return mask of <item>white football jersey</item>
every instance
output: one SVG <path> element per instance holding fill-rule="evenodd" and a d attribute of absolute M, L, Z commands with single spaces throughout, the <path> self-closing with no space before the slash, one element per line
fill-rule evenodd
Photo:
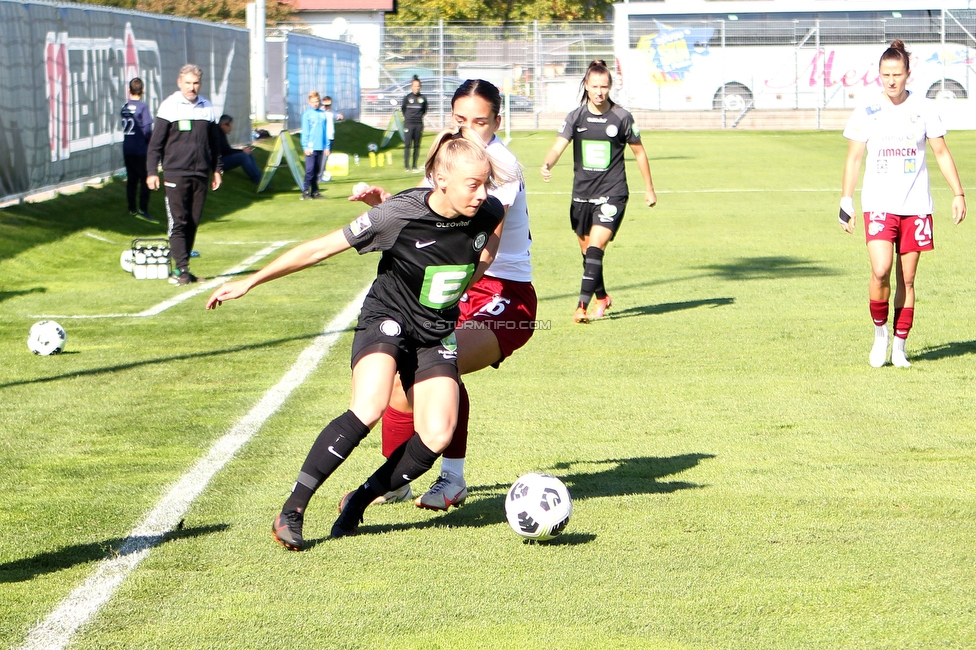
<path fill-rule="evenodd" d="M 883 94 L 855 110 L 848 122 L 843 134 L 848 139 L 866 143 L 861 203 L 863 212 L 883 212 L 900 215 L 925 215 L 934 212 L 926 160 L 926 139 L 943 137 L 947 132 L 938 113 L 936 103 L 912 92 L 902 104 L 895 105 Z"/>

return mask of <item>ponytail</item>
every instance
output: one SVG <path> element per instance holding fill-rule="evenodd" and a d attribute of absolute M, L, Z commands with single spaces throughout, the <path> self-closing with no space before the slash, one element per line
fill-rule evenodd
<path fill-rule="evenodd" d="M 899 39 L 895 39 L 885 51 L 880 58 L 879 65 L 887 60 L 895 60 L 903 62 L 906 72 L 910 72 L 910 54 L 906 49 L 904 42 Z"/>
<path fill-rule="evenodd" d="M 608 78 L 609 83 L 612 89 L 612 75 L 605 61 L 601 59 L 596 59 L 591 62 L 588 67 L 581 84 L 582 94 L 580 104 L 585 104 L 587 100 L 586 83 L 591 74 L 606 74 Z M 615 104 L 608 96 L 607 99 L 611 106 Z"/>

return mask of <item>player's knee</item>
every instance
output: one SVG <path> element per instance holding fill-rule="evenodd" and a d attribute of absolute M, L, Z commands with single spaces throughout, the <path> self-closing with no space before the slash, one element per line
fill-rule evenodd
<path fill-rule="evenodd" d="M 428 422 L 422 427 L 415 422 L 418 433 L 426 446 L 433 451 L 440 454 L 451 442 L 456 424 L 456 415 L 455 417 L 442 419 L 435 422 Z"/>

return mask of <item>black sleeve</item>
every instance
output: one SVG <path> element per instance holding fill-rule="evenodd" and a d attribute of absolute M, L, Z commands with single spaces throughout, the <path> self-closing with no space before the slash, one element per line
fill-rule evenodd
<path fill-rule="evenodd" d="M 171 123 L 163 118 L 157 117 L 154 123 L 151 137 L 147 151 L 147 176 L 153 176 L 158 175 L 158 168 L 165 152 L 165 148 L 166 140 Z"/>
<path fill-rule="evenodd" d="M 422 105 L 421 118 L 423 118 L 427 113 L 429 106 L 429 102 L 426 96 L 422 95 L 421 95 L 424 99 Z"/>
<path fill-rule="evenodd" d="M 405 95 L 402 99 L 400 109 L 401 107 L 401 111 L 404 115 L 405 117 L 406 113 L 407 99 L 409 95 Z"/>
<path fill-rule="evenodd" d="M 425 205 L 417 204 L 416 200 L 397 195 L 361 215 L 351 223 L 343 228 L 343 232 L 348 242 L 361 254 L 378 251 L 384 251 L 392 248 L 407 221 L 399 215 L 415 210 L 426 210 Z"/>
<path fill-rule="evenodd" d="M 238 151 L 230 146 L 226 133 L 218 127 L 219 149 L 221 157 L 225 157 L 233 154 Z"/>
<path fill-rule="evenodd" d="M 216 122 L 208 122 L 208 135 L 211 158 L 210 162 L 212 170 L 217 173 L 222 173 L 222 165 L 220 145 L 220 140 L 219 136 L 222 132 Z"/>

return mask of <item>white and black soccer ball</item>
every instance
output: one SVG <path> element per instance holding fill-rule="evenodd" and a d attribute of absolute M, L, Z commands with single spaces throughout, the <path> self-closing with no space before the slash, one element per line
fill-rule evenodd
<path fill-rule="evenodd" d="M 505 502 L 505 510 L 507 521 L 516 533 L 526 539 L 540 541 L 553 539 L 561 533 L 569 522 L 572 511 L 572 501 L 569 491 L 562 481 L 551 475 L 539 473 L 528 473 L 517 479 L 508 491 Z"/>
<path fill-rule="evenodd" d="M 56 321 L 45 320 L 34 323 L 29 332 L 27 342 L 28 347 L 34 354 L 44 356 L 59 354 L 63 351 L 66 340 L 66 331 Z"/>

